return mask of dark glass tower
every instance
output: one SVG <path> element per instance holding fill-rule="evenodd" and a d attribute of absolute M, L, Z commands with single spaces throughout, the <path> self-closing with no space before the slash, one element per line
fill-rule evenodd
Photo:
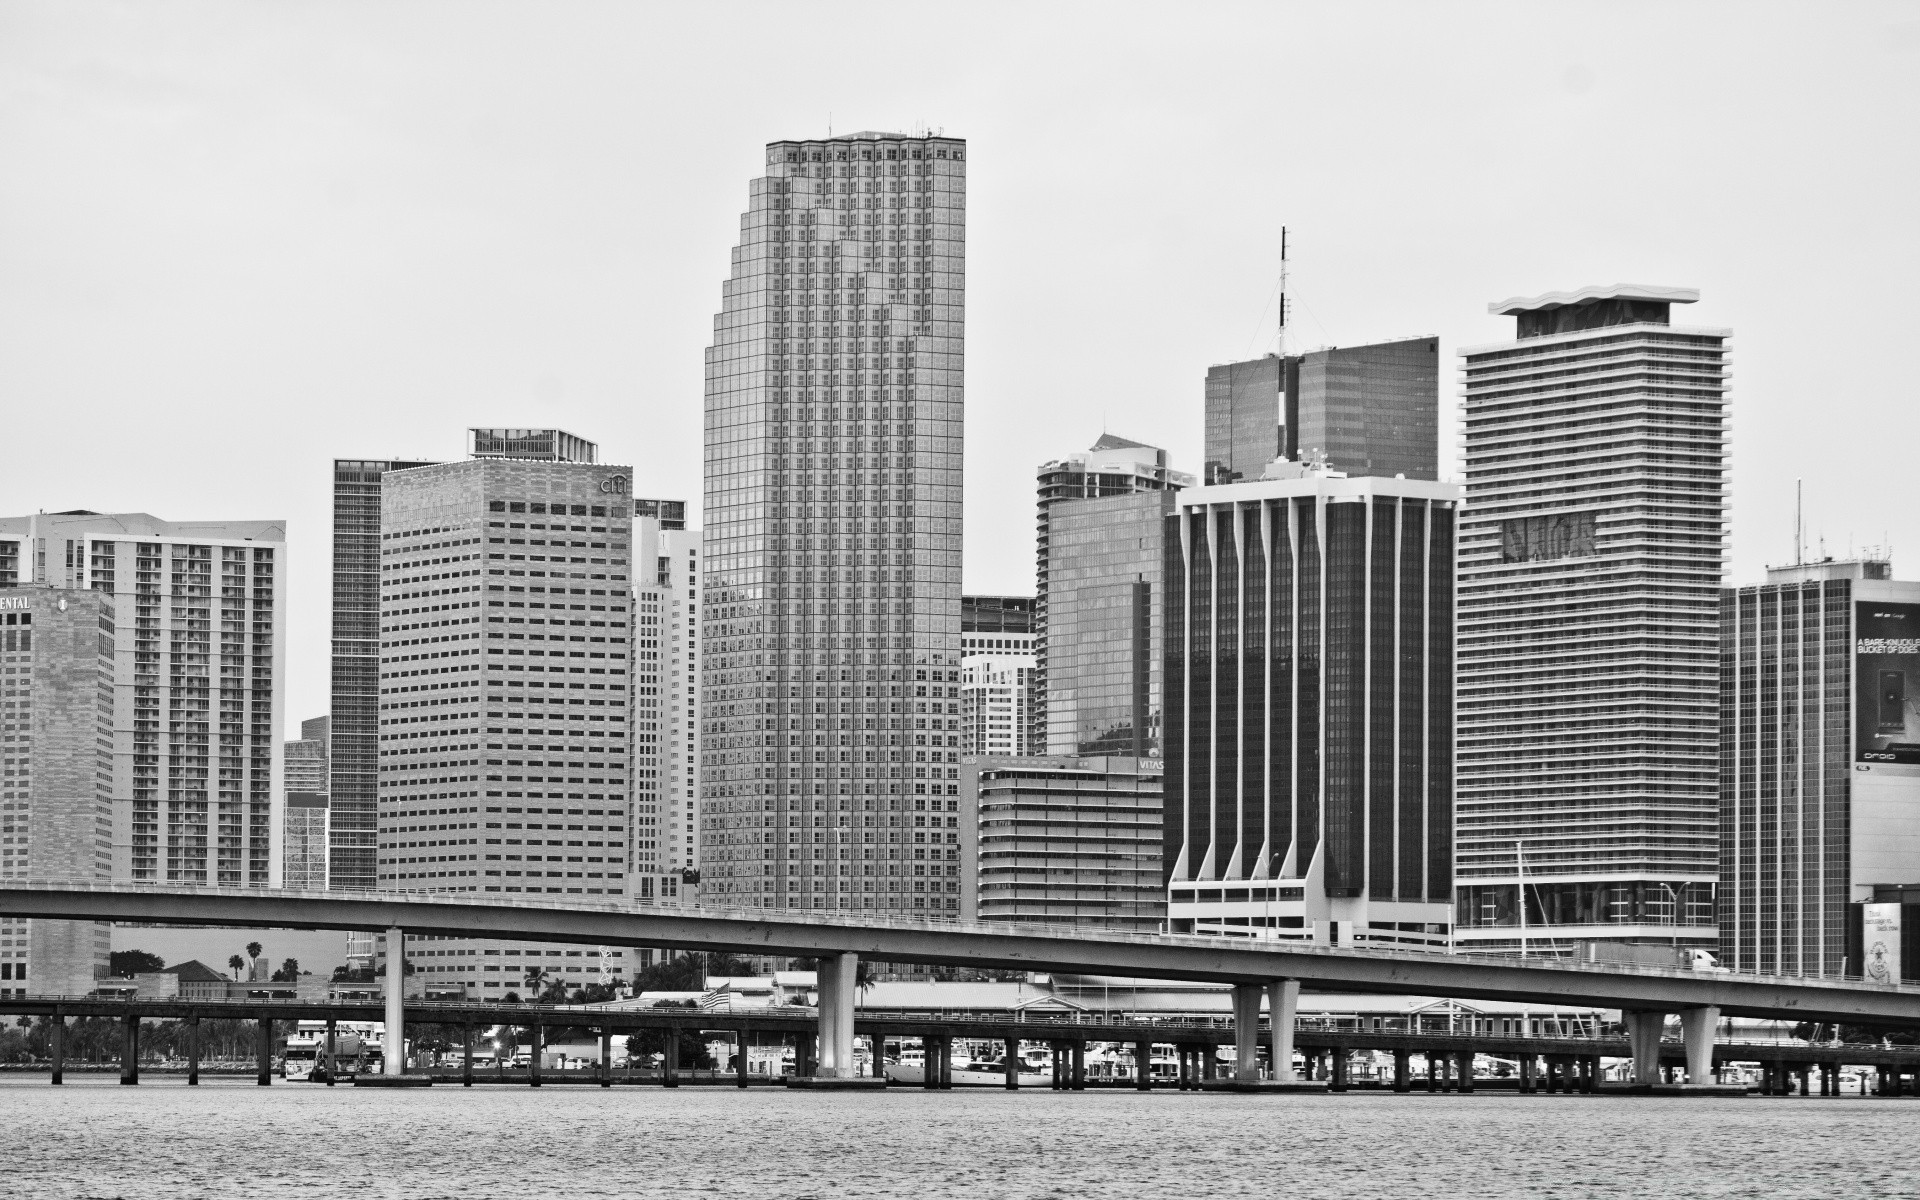
<path fill-rule="evenodd" d="M 1432 482 L 1310 475 L 1184 491 L 1167 532 L 1165 861 L 1169 872 L 1169 920 L 1174 932 L 1228 933 L 1339 944 L 1447 945 L 1452 891 L 1453 562 L 1457 486 Z"/>

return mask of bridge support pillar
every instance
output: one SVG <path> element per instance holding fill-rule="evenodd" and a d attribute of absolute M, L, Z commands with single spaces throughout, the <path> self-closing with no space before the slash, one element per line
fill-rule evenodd
<path fill-rule="evenodd" d="M 138 1016 L 130 1014 L 123 1019 L 122 1071 L 119 1082 L 123 1085 L 137 1085 L 139 1081 L 138 1061 L 140 1020 Z"/>
<path fill-rule="evenodd" d="M 329 1013 L 326 1022 L 324 1047 L 325 1073 L 325 1084 L 330 1087 L 335 1086 L 335 1077 L 337 1073 L 337 1018 Z"/>
<path fill-rule="evenodd" d="M 63 1085 L 64 1065 L 64 1040 L 65 1024 L 64 1015 L 57 1007 L 51 1016 L 49 1024 L 49 1050 L 51 1070 L 51 1084 L 57 1086 Z"/>
<path fill-rule="evenodd" d="M 736 1032 L 734 1041 L 736 1054 L 736 1087 L 743 1089 L 748 1087 L 750 1077 L 749 1030 L 744 1027 Z M 879 1072 L 884 1079 L 884 1039 L 876 1036 L 876 1052 L 875 1057 Z"/>
<path fill-rule="evenodd" d="M 939 1089 L 949 1091 L 953 1087 L 952 1078 L 952 1036 L 943 1036 L 938 1041 L 939 1059 Z"/>
<path fill-rule="evenodd" d="M 1470 1050 L 1458 1052 L 1457 1059 L 1459 1078 L 1458 1091 L 1463 1094 L 1471 1094 L 1474 1089 L 1474 1052 Z"/>
<path fill-rule="evenodd" d="M 1152 1086 L 1152 1043 L 1146 1041 L 1136 1042 L 1134 1049 L 1136 1075 L 1135 1090 L 1150 1091 Z"/>
<path fill-rule="evenodd" d="M 1428 1050 L 1425 1054 L 1426 1064 L 1426 1091 L 1433 1094 L 1439 1090 L 1439 1072 L 1436 1053 Z"/>
<path fill-rule="evenodd" d="M 1085 1058 L 1086 1042 L 1076 1039 L 1071 1045 L 1071 1066 L 1070 1089 L 1078 1091 L 1085 1090 Z"/>
<path fill-rule="evenodd" d="M 1809 1083 L 1809 1077 L 1811 1069 L 1809 1064 L 1797 1064 L 1795 1072 L 1797 1083 L 1797 1093 L 1802 1097 L 1810 1096 Z"/>
<path fill-rule="evenodd" d="M 1337 1045 L 1331 1051 L 1331 1070 L 1329 1084 L 1329 1091 L 1343 1092 L 1348 1090 L 1350 1057 L 1348 1049 Z"/>
<path fill-rule="evenodd" d="M 870 1035 L 869 1039 L 872 1074 L 875 1079 L 886 1079 L 886 1039 L 884 1035 L 878 1033 Z"/>
<path fill-rule="evenodd" d="M 387 966 L 383 1036 L 384 1055 L 382 1074 L 396 1078 L 405 1074 L 406 1066 L 404 1024 L 405 933 L 398 927 L 390 927 L 386 935 Z"/>
<path fill-rule="evenodd" d="M 1720 1010 L 1715 1006 L 1698 1006 L 1682 1010 L 1681 1016 L 1682 1030 L 1687 1059 L 1688 1083 L 1696 1085 L 1713 1083 L 1713 1053 L 1715 1033 L 1720 1019 Z"/>
<path fill-rule="evenodd" d="M 199 1085 L 200 1046 L 200 1018 L 196 1015 L 190 1015 L 187 1019 L 188 1053 L 188 1070 L 187 1083 L 190 1087 Z"/>
<path fill-rule="evenodd" d="M 603 1088 L 611 1088 L 611 1066 L 612 1030 L 610 1026 L 603 1026 L 600 1031 L 600 1051 L 598 1067 L 598 1083 Z M 466 1086 L 471 1086 L 471 1026 L 466 1030 L 466 1058 L 463 1082 Z"/>
<path fill-rule="evenodd" d="M 1530 1053 L 1523 1053 L 1517 1056 L 1517 1067 L 1518 1089 L 1519 1093 L 1524 1095 L 1535 1093 L 1534 1073 L 1535 1069 L 1535 1056 Z"/>
<path fill-rule="evenodd" d="M 541 1062 L 543 1055 L 543 1028 L 538 1023 L 529 1027 L 530 1047 L 529 1086 L 537 1088 L 542 1086 L 541 1069 Z M 677 1039 L 673 1038 L 673 1031 L 669 1029 L 669 1047 L 664 1061 L 671 1064 Z M 667 1074 L 671 1077 L 671 1065 L 667 1067 Z"/>
<path fill-rule="evenodd" d="M 1235 1044 L 1234 1080 L 1245 1084 L 1259 1081 L 1258 1051 L 1259 1047 L 1259 1024 L 1263 987 L 1258 984 L 1235 984 L 1232 992 Z M 1276 1035 L 1279 1012 L 1275 1009 Z"/>
<path fill-rule="evenodd" d="M 1632 1082 L 1637 1085 L 1652 1085 L 1660 1082 L 1660 1042 L 1665 1020 L 1665 1012 L 1626 1010 L 1622 1015 L 1633 1063 Z"/>
<path fill-rule="evenodd" d="M 1280 979 L 1268 984 L 1268 1002 L 1270 1020 L 1272 1079 L 1284 1083 L 1296 1082 L 1293 1066 L 1295 1032 L 1300 984 L 1296 979 Z"/>
<path fill-rule="evenodd" d="M 269 1012 L 262 1010 L 256 1022 L 256 1082 L 258 1086 L 271 1086 L 272 1068 L 273 1022 Z"/>
<path fill-rule="evenodd" d="M 825 955 L 818 961 L 818 1023 L 819 1055 L 814 1077 L 830 1079 L 855 1078 L 858 1074 L 854 1050 L 854 1011 L 858 955 L 851 953 Z"/>
<path fill-rule="evenodd" d="M 1003 1063 L 1004 1089 L 1009 1090 L 1019 1090 L 1020 1041 L 1016 1038 L 1007 1038 L 1005 1041 Z"/>
<path fill-rule="evenodd" d="M 1402 1094 L 1409 1093 L 1411 1089 L 1410 1063 L 1411 1051 L 1403 1049 L 1393 1050 L 1394 1068 L 1393 1092 Z"/>
<path fill-rule="evenodd" d="M 463 1026 L 463 1042 L 462 1087 L 469 1087 L 473 1086 L 473 1042 L 474 1032 L 472 1022 L 468 1021 Z"/>

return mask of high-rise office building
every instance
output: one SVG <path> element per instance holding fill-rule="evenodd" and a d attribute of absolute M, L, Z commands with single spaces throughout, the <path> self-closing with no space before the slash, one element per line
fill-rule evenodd
<path fill-rule="evenodd" d="M 21 561 L 20 582 L 104 592 L 114 598 L 113 783 L 115 879 L 161 883 L 264 887 L 278 885 L 281 860 L 282 751 L 278 731 L 285 699 L 285 534 L 283 522 L 171 522 L 143 514 L 73 512 L 0 519 L 0 558 Z"/>
<path fill-rule="evenodd" d="M 1771 568 L 1767 584 L 1724 590 L 1721 603 L 1719 878 L 1717 899 L 1722 964 L 1742 972 L 1862 976 L 1858 906 L 1920 878 L 1920 722 L 1920 582 L 1893 581 L 1888 561 L 1866 559 Z"/>
<path fill-rule="evenodd" d="M 1167 537 L 1165 856 L 1170 930 L 1352 944 L 1445 947 L 1452 912 L 1453 589 L 1457 484 L 1373 477 L 1358 479 L 1276 463 L 1265 480 L 1184 491 Z"/>
<path fill-rule="evenodd" d="M 327 743 L 324 734 L 318 737 L 307 737 L 286 741 L 283 747 L 284 787 L 287 792 L 322 793 L 327 792 L 328 772 Z M 303 722 L 303 736 L 307 725 L 313 722 Z"/>
<path fill-rule="evenodd" d="M 328 869 L 330 852 L 328 798 L 325 793 L 289 790 L 285 798 L 282 864 L 282 886 L 290 889 L 325 890 L 328 886 Z"/>
<path fill-rule="evenodd" d="M 630 895 L 658 903 L 691 903 L 699 876 L 699 700 L 697 640 L 700 531 L 687 529 L 682 501 L 635 500 L 633 521 L 634 669 L 634 796 Z"/>
<path fill-rule="evenodd" d="M 1031 755 L 1028 739 L 1032 728 L 1028 710 L 1033 693 L 1034 656 L 1029 652 L 994 650 L 966 654 L 962 659 L 961 747 L 963 754 L 986 755 Z"/>
<path fill-rule="evenodd" d="M 1718 866 L 1719 609 L 1725 516 L 1726 329 L 1673 326 L 1669 306 L 1698 299 L 1691 289 L 1614 285 L 1501 302 L 1490 311 L 1517 317 L 1517 340 L 1465 349 L 1464 447 L 1468 501 L 1460 538 L 1459 640 L 1458 944 L 1473 951 L 1546 950 L 1579 939 L 1646 940 L 1711 947 L 1716 937 L 1714 887 Z"/>
<path fill-rule="evenodd" d="M 969 846 L 978 845 L 975 912 L 980 919 L 1090 925 L 1152 932 L 1160 929 L 1167 908 L 1162 863 L 1162 764 L 1157 760 L 1116 757 L 966 757 L 962 759 L 963 816 L 959 841 L 964 859 Z"/>
<path fill-rule="evenodd" d="M 959 890 L 914 888 L 905 836 L 910 814 L 958 810 L 959 656 L 965 201 L 965 142 L 951 137 L 866 133 L 769 144 L 764 176 L 754 181 L 707 359 L 702 697 L 703 893 L 729 905 L 958 913 Z"/>
<path fill-rule="evenodd" d="M 388 890 L 624 896 L 629 858 L 632 726 L 631 473 L 624 467 L 490 457 L 386 473 L 382 484 L 379 883 Z M 553 949 L 515 940 L 433 938 L 408 951 L 426 963 L 426 994 L 501 996 L 528 991 L 525 967 L 541 966 L 540 984 L 598 982 L 612 950 Z"/>
<path fill-rule="evenodd" d="M 1422 337 L 1351 347 L 1336 347 L 1214 366 L 1208 369 L 1205 390 L 1205 472 L 1209 484 L 1259 479 L 1267 463 L 1280 456 L 1294 461 L 1321 458 L 1351 476 L 1397 476 L 1431 481 L 1438 478 L 1438 346 L 1436 338 Z"/>
<path fill-rule="evenodd" d="M 1037 660 L 1032 748 L 1056 755 L 1157 756 L 1160 752 L 1160 647 L 1164 526 L 1174 507 L 1174 490 L 1194 483 L 1192 476 L 1168 468 L 1166 451 L 1104 434 L 1089 451 L 1042 465 L 1039 470 L 1035 620 Z"/>
<path fill-rule="evenodd" d="M 377 859 L 380 665 L 381 482 L 385 472 L 432 465 L 424 461 L 335 459 L 333 465 L 331 684 L 328 789 L 330 801 L 329 881 L 333 889 L 373 889 L 378 881 Z"/>
<path fill-rule="evenodd" d="M 114 872 L 114 711 L 117 624 L 114 599 L 97 591 L 73 590 L 72 586 L 7 586 L 0 586 L 0 774 L 1 879 L 107 882 Z M 107 973 L 110 943 L 108 923 L 0 917 L 0 998 L 28 994 L 87 995 Z"/>
<path fill-rule="evenodd" d="M 1001 650 L 1011 650 L 1032 653 L 1035 597 L 1016 596 L 963 595 L 961 602 L 962 653 Z"/>

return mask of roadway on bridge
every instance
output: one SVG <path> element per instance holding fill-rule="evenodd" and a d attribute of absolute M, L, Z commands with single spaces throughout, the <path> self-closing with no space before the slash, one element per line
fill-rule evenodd
<path fill-rule="evenodd" d="M 72 883 L 0 880 L 0 916 L 256 927 L 361 930 L 404 929 L 407 934 L 811 957 L 849 953 L 880 960 L 1000 970 L 1056 972 L 1238 984 L 1294 978 L 1307 988 L 1662 1011 L 1712 1006 L 1729 1016 L 1844 1023 L 1920 1025 L 1920 989 L 1842 981 L 1531 962 L 1418 952 L 1342 949 L 1293 943 L 821 913 L 706 908 L 676 909 L 524 899 Z"/>

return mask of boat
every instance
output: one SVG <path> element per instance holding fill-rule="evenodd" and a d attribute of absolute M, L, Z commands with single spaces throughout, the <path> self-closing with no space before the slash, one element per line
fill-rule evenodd
<path fill-rule="evenodd" d="M 1006 1087 L 1005 1060 L 972 1059 L 963 1064 L 955 1063 L 950 1067 L 950 1082 L 953 1087 Z M 926 1082 L 924 1056 L 918 1051 L 906 1051 L 896 1060 L 888 1062 L 884 1070 L 889 1083 L 918 1087 Z M 1017 1067 L 1021 1087 L 1040 1086 L 1046 1078 L 1046 1072 L 1039 1066 L 1023 1061 Z"/>

